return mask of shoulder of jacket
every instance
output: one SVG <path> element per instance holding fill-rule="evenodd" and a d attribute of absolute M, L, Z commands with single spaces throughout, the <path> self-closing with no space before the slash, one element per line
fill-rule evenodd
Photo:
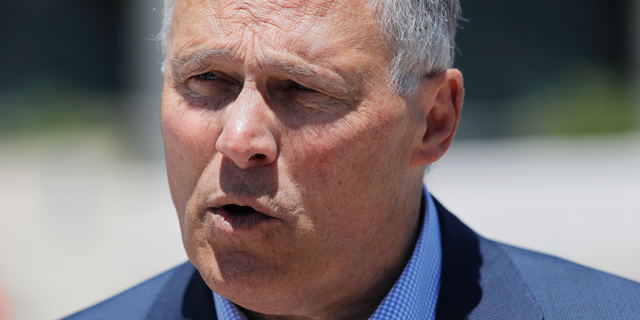
<path fill-rule="evenodd" d="M 488 246 L 495 246 L 505 253 L 519 272 L 534 297 L 542 309 L 546 319 L 640 319 L 640 283 L 629 280 L 550 255 L 524 249 L 486 239 L 481 239 Z"/>
<path fill-rule="evenodd" d="M 191 271 L 188 269 L 194 269 L 191 263 L 187 262 L 141 283 L 121 293 L 95 305 L 72 315 L 63 320 L 75 320 L 90 319 L 94 320 L 121 319 L 145 319 L 149 311 L 154 304 L 156 299 L 170 279 L 177 273 Z"/>

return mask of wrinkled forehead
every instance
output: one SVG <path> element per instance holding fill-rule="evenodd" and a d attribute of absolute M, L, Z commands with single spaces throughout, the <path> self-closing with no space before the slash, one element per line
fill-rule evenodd
<path fill-rule="evenodd" d="M 198 28 L 201 32 L 205 27 L 210 34 L 229 35 L 241 29 L 256 31 L 263 29 L 274 28 L 284 33 L 294 34 L 322 30 L 326 32 L 331 29 L 346 28 L 355 33 L 372 25 L 370 4 L 368 0 L 176 0 L 173 17 L 172 26 L 184 29 L 185 27 Z M 330 29 L 325 24 L 331 24 Z"/>
<path fill-rule="evenodd" d="M 208 2 L 207 12 L 218 20 L 233 21 L 238 23 L 260 25 L 278 25 L 288 31 L 294 30 L 297 25 L 314 19 L 326 17 L 326 15 L 340 13 L 341 1 L 329 0 L 303 1 L 283 1 L 279 0 L 275 1 L 269 0 L 248 1 L 244 0 L 214 0 Z"/>
<path fill-rule="evenodd" d="M 223 60 L 234 63 L 234 69 L 246 75 L 249 70 L 264 69 L 276 62 L 283 61 L 296 65 L 310 63 L 330 69 L 342 74 L 360 77 L 370 74 L 367 65 L 374 64 L 385 69 L 391 59 L 382 39 L 383 35 L 377 20 L 373 17 L 368 0 L 316 0 L 296 1 L 268 0 L 177 0 L 168 45 L 167 52 L 172 61 L 180 62 L 206 52 L 220 52 L 225 54 L 213 60 Z M 208 64 L 213 65 L 213 61 L 205 62 L 198 58 L 198 64 L 204 65 Z M 376 75 L 382 71 L 375 70 Z"/>

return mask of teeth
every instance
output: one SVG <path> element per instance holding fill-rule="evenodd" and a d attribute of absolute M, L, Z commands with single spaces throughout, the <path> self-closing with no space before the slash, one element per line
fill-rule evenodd
<path fill-rule="evenodd" d="M 256 212 L 256 210 L 250 206 L 229 205 L 226 205 L 222 208 L 231 214 L 234 215 L 242 216 L 246 216 Z"/>

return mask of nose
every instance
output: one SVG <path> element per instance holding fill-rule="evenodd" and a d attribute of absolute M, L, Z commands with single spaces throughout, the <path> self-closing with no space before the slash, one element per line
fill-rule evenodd
<path fill-rule="evenodd" d="M 274 162 L 278 154 L 278 149 L 273 130 L 273 113 L 257 89 L 245 87 L 234 102 L 227 106 L 224 112 L 224 120 L 223 129 L 216 142 L 216 149 L 240 168 L 246 169 L 254 165 L 266 165 Z"/>

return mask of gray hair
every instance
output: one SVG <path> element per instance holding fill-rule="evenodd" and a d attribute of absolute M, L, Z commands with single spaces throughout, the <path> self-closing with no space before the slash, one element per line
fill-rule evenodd
<path fill-rule="evenodd" d="M 389 72 L 392 77 L 394 90 L 401 94 L 412 95 L 416 90 L 421 78 L 436 74 L 453 66 L 455 50 L 455 38 L 460 11 L 459 0 L 369 0 L 382 26 L 385 36 L 387 48 L 393 57 Z M 173 14 L 174 0 L 164 0 L 164 14 L 162 27 L 158 37 L 162 50 L 166 52 Z"/>

